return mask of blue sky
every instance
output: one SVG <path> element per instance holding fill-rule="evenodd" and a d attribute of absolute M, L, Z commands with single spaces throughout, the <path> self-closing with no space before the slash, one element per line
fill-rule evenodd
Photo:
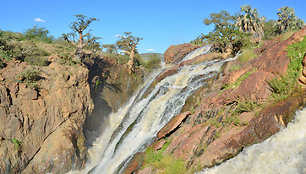
<path fill-rule="evenodd" d="M 0 13 L 0 29 L 21 32 L 36 25 L 47 28 L 51 34 L 57 37 L 64 33 L 70 32 L 69 25 L 74 19 L 74 14 L 83 14 L 91 17 L 95 17 L 100 20 L 94 23 L 90 26 L 94 35 L 104 38 L 100 41 L 104 44 L 114 43 L 118 39 L 115 36 L 124 32 L 131 32 L 135 35 L 143 38 L 138 47 L 140 53 L 152 51 L 162 53 L 171 45 L 185 43 L 195 38 L 201 33 L 207 33 L 213 28 L 204 25 L 202 22 L 204 18 L 208 17 L 210 13 L 217 12 L 221 10 L 227 10 L 233 14 L 239 11 L 239 7 L 244 4 L 250 4 L 253 8 L 257 8 L 260 14 L 270 19 L 277 19 L 277 9 L 283 6 L 289 6 L 294 8 L 297 16 L 305 21 L 306 17 L 305 9 L 306 5 L 306 0 L 207 0 L 113 0 L 53 0 L 1 0 Z M 36 18 L 42 19 L 42 21 L 34 20 Z"/>

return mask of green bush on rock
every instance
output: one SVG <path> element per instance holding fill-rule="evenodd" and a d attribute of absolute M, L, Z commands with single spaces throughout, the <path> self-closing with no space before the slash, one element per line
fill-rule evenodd
<path fill-rule="evenodd" d="M 37 81 L 38 81 L 40 77 L 39 74 L 40 76 L 40 71 L 36 69 L 32 68 L 29 68 L 19 74 L 17 78 L 21 81 L 25 83 L 27 87 L 31 87 L 35 89 L 39 88 L 38 87 Z"/>
<path fill-rule="evenodd" d="M 268 82 L 270 86 L 272 93 L 272 100 L 281 100 L 287 97 L 295 91 L 300 89 L 297 82 L 300 74 L 302 70 L 302 63 L 301 63 L 306 53 L 306 36 L 305 36 L 302 42 L 296 43 L 293 44 L 288 46 L 287 50 L 287 54 L 290 60 L 286 74 L 278 78 L 272 79 L 272 80 Z"/>

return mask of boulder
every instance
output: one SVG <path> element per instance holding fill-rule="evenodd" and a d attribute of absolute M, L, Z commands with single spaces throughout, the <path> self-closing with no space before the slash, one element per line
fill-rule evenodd
<path fill-rule="evenodd" d="M 198 48 L 199 48 L 199 46 L 195 46 L 190 43 L 186 43 L 184 44 L 176 45 L 172 45 L 168 48 L 164 54 L 164 59 L 167 64 L 178 62 L 184 58 L 187 54 Z"/>
<path fill-rule="evenodd" d="M 174 117 L 157 133 L 157 138 L 160 139 L 166 136 L 167 136 L 179 126 L 186 117 L 187 117 L 192 113 L 189 111 L 182 113 Z"/>
<path fill-rule="evenodd" d="M 122 173 L 125 174 L 131 174 L 135 173 L 135 171 L 139 170 L 143 162 L 144 153 L 143 152 L 139 152 L 135 154 L 131 160 L 128 165 Z"/>
<path fill-rule="evenodd" d="M 159 150 L 163 147 L 166 142 L 167 141 L 163 139 L 159 141 L 154 144 L 153 145 L 153 149 L 155 150 Z"/>

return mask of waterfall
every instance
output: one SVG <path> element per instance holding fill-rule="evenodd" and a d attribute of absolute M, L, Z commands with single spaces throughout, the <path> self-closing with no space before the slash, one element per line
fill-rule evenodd
<path fill-rule="evenodd" d="M 153 82 L 155 77 L 163 71 L 162 68 L 153 74 L 139 92 L 139 93 L 132 97 L 126 105 L 122 107 L 115 113 L 111 113 L 106 124 L 104 122 L 105 129 L 101 136 L 97 138 L 93 146 L 89 151 L 90 157 L 89 165 L 80 173 L 85 173 L 90 171 L 90 173 L 99 174 L 101 173 L 106 174 L 121 173 L 135 153 L 142 151 L 151 143 L 159 130 L 174 116 L 180 113 L 186 99 L 197 89 L 205 85 L 205 80 L 218 74 L 224 62 L 234 59 L 233 57 L 232 59 L 206 61 L 195 65 L 185 66 L 181 67 L 177 73 L 169 76 L 157 83 L 152 91 L 145 97 L 143 97 L 144 93 Z M 212 45 L 208 45 L 200 48 L 187 55 L 183 60 L 191 59 L 199 55 L 208 53 Z"/>
<path fill-rule="evenodd" d="M 247 148 L 235 157 L 218 166 L 208 169 L 206 169 L 199 174 L 220 174 L 224 173 L 231 174 L 241 173 L 248 174 L 260 174 L 264 173 L 269 174 L 275 173 L 290 174 L 306 174 L 306 107 L 302 110 L 297 112 L 295 118 L 288 126 L 277 133 L 263 142 L 259 144 L 253 145 Z"/>

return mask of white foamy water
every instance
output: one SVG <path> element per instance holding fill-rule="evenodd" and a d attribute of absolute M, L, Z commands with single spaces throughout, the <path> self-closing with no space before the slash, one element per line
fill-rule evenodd
<path fill-rule="evenodd" d="M 245 174 L 306 174 L 306 107 L 303 110 L 296 112 L 296 116 L 294 120 L 285 128 L 280 131 L 263 142 L 246 148 L 239 154 L 235 157 L 225 162 L 220 165 L 203 171 L 198 174 L 236 174 L 240 173 Z"/>

